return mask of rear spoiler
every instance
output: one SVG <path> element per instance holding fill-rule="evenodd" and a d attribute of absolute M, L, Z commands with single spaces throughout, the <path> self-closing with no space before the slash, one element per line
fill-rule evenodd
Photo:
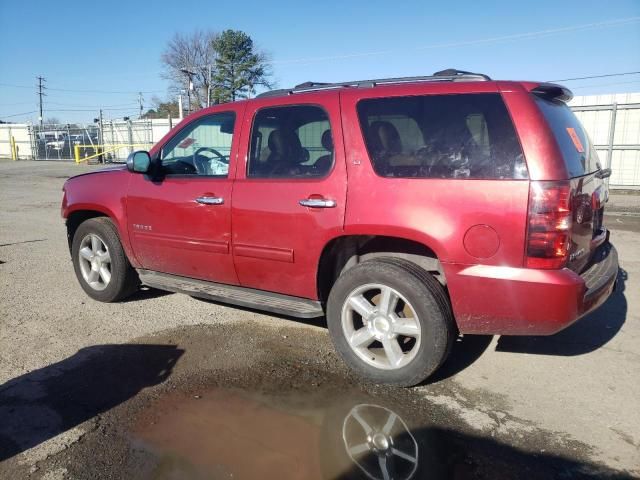
<path fill-rule="evenodd" d="M 532 90 L 531 89 L 531 93 L 549 100 L 554 100 L 561 101 L 566 103 L 570 101 L 573 97 L 573 93 L 567 88 L 557 84 L 549 83 L 542 83 Z"/>

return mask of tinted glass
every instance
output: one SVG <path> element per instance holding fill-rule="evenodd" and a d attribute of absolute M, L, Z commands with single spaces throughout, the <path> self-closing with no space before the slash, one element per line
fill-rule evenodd
<path fill-rule="evenodd" d="M 375 170 L 379 175 L 387 177 L 515 179 L 529 178 L 522 151 L 509 115 L 499 94 L 461 94 L 383 98 L 364 100 L 358 103 L 358 113 L 367 148 Z"/>
<path fill-rule="evenodd" d="M 235 119 L 235 114 L 231 112 L 211 115 L 198 120 L 181 131 L 165 145 L 162 151 L 161 163 L 163 172 L 168 174 L 216 176 L 224 177 L 228 176 L 229 163 Z"/>
<path fill-rule="evenodd" d="M 324 176 L 330 171 L 333 164 L 333 144 L 330 126 L 327 114 L 322 108 L 315 106 L 285 106 L 287 107 L 265 108 L 256 113 L 252 130 L 251 148 L 247 176 L 257 178 L 303 178 Z"/>
<path fill-rule="evenodd" d="M 570 177 L 575 177 L 596 171 L 600 168 L 598 157 L 587 134 L 578 119 L 567 105 L 563 102 L 546 99 L 538 96 L 534 96 L 536 102 L 546 119 L 553 132 L 561 152 Z"/>

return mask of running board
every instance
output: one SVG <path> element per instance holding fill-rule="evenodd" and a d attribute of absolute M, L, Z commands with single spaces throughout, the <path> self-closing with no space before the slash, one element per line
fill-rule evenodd
<path fill-rule="evenodd" d="M 150 287 L 185 294 L 192 296 L 275 313 L 301 318 L 309 318 L 322 317 L 324 313 L 320 302 L 308 299 L 248 288 L 211 282 L 147 270 L 139 269 L 138 273 L 142 283 Z"/>

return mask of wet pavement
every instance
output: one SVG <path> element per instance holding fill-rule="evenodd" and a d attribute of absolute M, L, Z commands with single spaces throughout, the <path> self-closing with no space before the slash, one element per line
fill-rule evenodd
<path fill-rule="evenodd" d="M 599 310 L 552 337 L 463 336 L 455 343 L 451 357 L 427 384 L 408 390 L 364 384 L 347 370 L 334 351 L 322 322 L 304 322 L 152 290 L 143 290 L 121 304 L 103 304 L 89 300 L 75 280 L 59 210 L 62 183 L 69 175 L 92 170 L 90 166 L 41 162 L 0 162 L 0 371 L 0 478 L 4 480 L 243 478 L 382 478 L 411 478 L 498 479 L 640 478 L 640 382 L 640 293 L 640 215 L 630 211 L 611 211 L 605 220 L 622 260 L 617 290 Z"/>
<path fill-rule="evenodd" d="M 83 350 L 61 362 L 14 379 L 0 388 L 0 417 L 6 419 L 0 429 L 0 478 L 65 478 L 80 479 L 121 478 L 157 480 L 194 479 L 344 479 L 403 480 L 428 478 L 481 479 L 557 478 L 632 478 L 592 462 L 589 447 L 531 425 L 521 432 L 490 436 L 479 435 L 457 414 L 437 401 L 438 395 L 463 397 L 462 391 L 453 392 L 447 382 L 429 384 L 427 396 L 419 389 L 402 389 L 362 383 L 340 364 L 323 331 L 294 328 L 275 329 L 251 323 L 222 327 L 200 326 L 184 328 L 145 338 L 131 344 L 94 346 Z M 506 425 L 515 420 L 502 413 L 500 421 Z"/>

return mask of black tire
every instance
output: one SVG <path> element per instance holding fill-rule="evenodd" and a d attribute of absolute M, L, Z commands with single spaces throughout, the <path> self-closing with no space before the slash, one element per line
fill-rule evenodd
<path fill-rule="evenodd" d="M 455 339 L 456 329 L 449 301 L 444 289 L 434 277 L 412 262 L 391 257 L 382 257 L 361 263 L 343 273 L 336 281 L 330 293 L 327 306 L 327 321 L 330 334 L 336 349 L 348 366 L 365 378 L 376 383 L 391 384 L 401 386 L 413 386 L 423 381 L 439 368 L 445 360 Z M 371 283 L 386 285 L 396 290 L 410 303 L 419 319 L 421 340 L 413 359 L 403 366 L 395 369 L 383 369 L 365 362 L 353 351 L 346 338 L 342 326 L 342 312 L 343 306 L 349 295 L 359 287 Z"/>
<path fill-rule="evenodd" d="M 76 276 L 81 286 L 88 296 L 96 300 L 107 303 L 120 301 L 138 290 L 140 282 L 137 273 L 131 265 L 123 250 L 116 227 L 108 217 L 98 217 L 84 221 L 77 229 L 74 235 L 72 245 L 72 260 Z M 84 278 L 81 270 L 79 254 L 81 244 L 84 238 L 91 234 L 97 235 L 108 249 L 111 261 L 110 263 L 111 279 L 103 290 L 96 290 Z"/>

